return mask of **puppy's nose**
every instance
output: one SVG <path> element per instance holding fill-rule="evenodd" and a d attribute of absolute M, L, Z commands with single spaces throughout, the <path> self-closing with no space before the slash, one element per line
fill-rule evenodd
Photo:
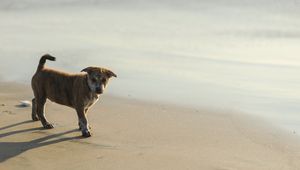
<path fill-rule="evenodd" d="M 101 88 L 96 88 L 96 93 L 101 94 L 103 93 L 103 89 Z"/>

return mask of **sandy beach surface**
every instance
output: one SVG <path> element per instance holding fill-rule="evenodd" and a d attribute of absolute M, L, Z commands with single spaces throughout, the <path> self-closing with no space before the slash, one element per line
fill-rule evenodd
<path fill-rule="evenodd" d="M 103 95 L 101 100 L 89 111 L 89 119 L 93 129 L 93 136 L 89 138 L 82 138 L 77 126 L 77 119 L 74 110 L 48 101 L 46 109 L 49 120 L 55 124 L 55 128 L 50 130 L 43 130 L 39 122 L 30 121 L 31 107 L 22 108 L 17 106 L 20 100 L 29 100 L 33 97 L 29 86 L 12 83 L 0 83 L 0 169 L 7 170 L 20 169 L 24 170 L 29 169 L 74 169 L 141 170 L 181 170 L 186 169 L 227 170 L 295 170 L 300 169 L 300 146 L 297 135 L 285 133 L 262 120 L 240 113 L 234 113 L 230 111 L 182 108 L 170 105 L 146 102 L 130 99 L 121 98 Z"/>
<path fill-rule="evenodd" d="M 0 170 L 69 170 L 83 169 L 110 170 L 276 170 L 300 170 L 300 78 L 300 47 L 300 2 L 295 0 L 243 0 L 124 0 L 58 0 L 50 1 L 28 0 L 0 0 L 0 122 Z M 117 79 L 112 80 L 101 99 L 90 111 L 88 116 L 93 129 L 91 138 L 83 139 L 77 125 L 77 117 L 74 109 L 48 102 L 46 109 L 48 120 L 54 123 L 55 129 L 43 130 L 40 123 L 31 121 L 31 107 L 18 107 L 19 101 L 31 100 L 33 95 L 29 85 L 40 58 L 45 52 L 55 56 L 56 62 L 48 61 L 45 66 L 68 72 L 76 73 L 89 66 L 96 66 L 108 68 L 118 75 Z"/>

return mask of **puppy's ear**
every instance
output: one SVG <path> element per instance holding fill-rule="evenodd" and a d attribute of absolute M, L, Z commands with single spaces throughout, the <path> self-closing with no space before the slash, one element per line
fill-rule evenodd
<path fill-rule="evenodd" d="M 80 71 L 83 72 L 87 72 L 89 74 L 92 72 L 93 68 L 94 67 L 86 67 L 88 68 L 84 68 L 84 69 Z"/>
<path fill-rule="evenodd" d="M 110 70 L 106 70 L 106 75 L 107 73 L 108 78 L 115 77 L 117 77 L 117 75 L 111 71 Z"/>

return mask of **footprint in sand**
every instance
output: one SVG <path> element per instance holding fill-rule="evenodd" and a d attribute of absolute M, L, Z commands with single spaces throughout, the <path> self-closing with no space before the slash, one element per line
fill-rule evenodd
<path fill-rule="evenodd" d="M 5 110 L 3 111 L 2 112 L 2 113 L 6 113 L 12 115 L 16 114 L 9 110 Z"/>

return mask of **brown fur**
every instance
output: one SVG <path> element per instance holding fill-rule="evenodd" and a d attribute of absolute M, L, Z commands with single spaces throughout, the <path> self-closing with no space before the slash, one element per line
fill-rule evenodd
<path fill-rule="evenodd" d="M 90 107 L 98 100 L 100 94 L 103 93 L 103 89 L 106 85 L 109 78 L 117 76 L 113 72 L 107 69 L 96 67 L 89 67 L 81 70 L 86 73 L 71 74 L 47 68 L 44 68 L 45 60 L 55 60 L 55 58 L 47 54 L 41 57 L 39 65 L 36 72 L 32 78 L 32 83 L 31 83 L 33 91 L 35 97 L 32 101 L 33 105 L 32 110 L 32 119 L 36 121 L 40 120 L 43 126 L 48 129 L 53 128 L 53 125 L 48 122 L 45 116 L 44 110 L 44 106 L 47 98 L 48 99 L 59 104 L 65 105 L 75 109 L 77 113 L 79 122 L 79 126 L 82 131 L 82 135 L 86 137 L 91 136 L 90 129 L 87 118 L 87 112 Z M 93 88 L 95 85 L 96 89 Z"/>

